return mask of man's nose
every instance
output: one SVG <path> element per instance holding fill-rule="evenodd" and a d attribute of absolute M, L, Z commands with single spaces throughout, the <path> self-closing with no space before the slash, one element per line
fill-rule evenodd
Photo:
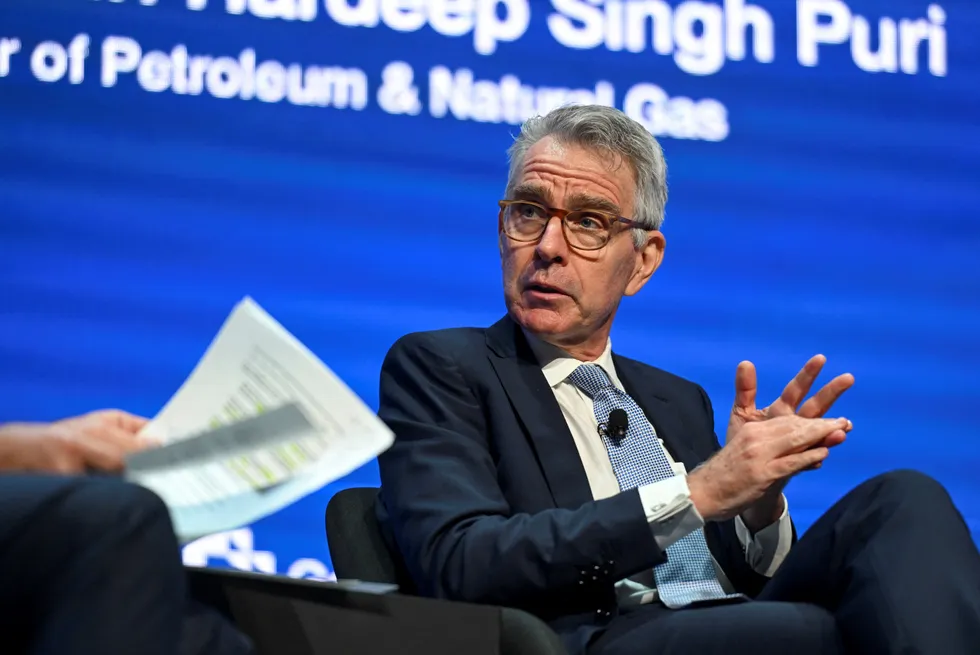
<path fill-rule="evenodd" d="M 555 261 L 562 261 L 567 258 L 568 252 L 567 253 L 568 245 L 564 237 L 561 219 L 553 216 L 548 222 L 538 242 L 536 249 L 538 255 L 542 260 L 550 262 Z"/>

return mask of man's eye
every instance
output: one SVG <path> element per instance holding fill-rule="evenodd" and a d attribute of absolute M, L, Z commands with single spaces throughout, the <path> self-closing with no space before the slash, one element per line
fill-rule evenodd
<path fill-rule="evenodd" d="M 580 214 L 575 217 L 574 224 L 581 229 L 590 231 L 595 230 L 601 230 L 606 228 L 606 221 L 600 216 L 588 214 Z"/>
<path fill-rule="evenodd" d="M 533 219 L 543 216 L 543 211 L 538 206 L 521 203 L 515 206 L 517 216 L 526 219 Z"/>

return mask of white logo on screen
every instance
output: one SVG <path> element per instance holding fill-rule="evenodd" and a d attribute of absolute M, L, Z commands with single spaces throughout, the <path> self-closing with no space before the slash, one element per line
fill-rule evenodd
<path fill-rule="evenodd" d="M 218 562 L 222 562 L 237 570 L 274 574 L 278 572 L 276 554 L 270 551 L 263 551 L 254 549 L 254 533 L 249 527 L 236 530 L 217 533 L 204 537 L 184 546 L 182 550 L 183 563 L 188 566 L 205 567 Z M 288 577 L 327 580 L 336 580 L 335 574 L 321 561 L 314 558 L 299 558 L 287 567 L 285 573 Z"/>

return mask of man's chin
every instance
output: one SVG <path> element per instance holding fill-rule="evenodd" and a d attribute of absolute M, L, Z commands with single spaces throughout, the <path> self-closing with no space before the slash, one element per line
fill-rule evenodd
<path fill-rule="evenodd" d="M 511 317 L 525 329 L 537 335 L 559 335 L 565 333 L 570 327 L 567 317 L 556 308 L 539 307 L 513 306 L 510 311 Z"/>

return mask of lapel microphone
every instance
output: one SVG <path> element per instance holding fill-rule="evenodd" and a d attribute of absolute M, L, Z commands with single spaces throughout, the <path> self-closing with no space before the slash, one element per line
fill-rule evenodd
<path fill-rule="evenodd" d="M 618 408 L 612 409 L 606 422 L 599 424 L 598 431 L 601 436 L 607 436 L 618 442 L 626 436 L 628 428 L 628 416 L 624 409 Z"/>

